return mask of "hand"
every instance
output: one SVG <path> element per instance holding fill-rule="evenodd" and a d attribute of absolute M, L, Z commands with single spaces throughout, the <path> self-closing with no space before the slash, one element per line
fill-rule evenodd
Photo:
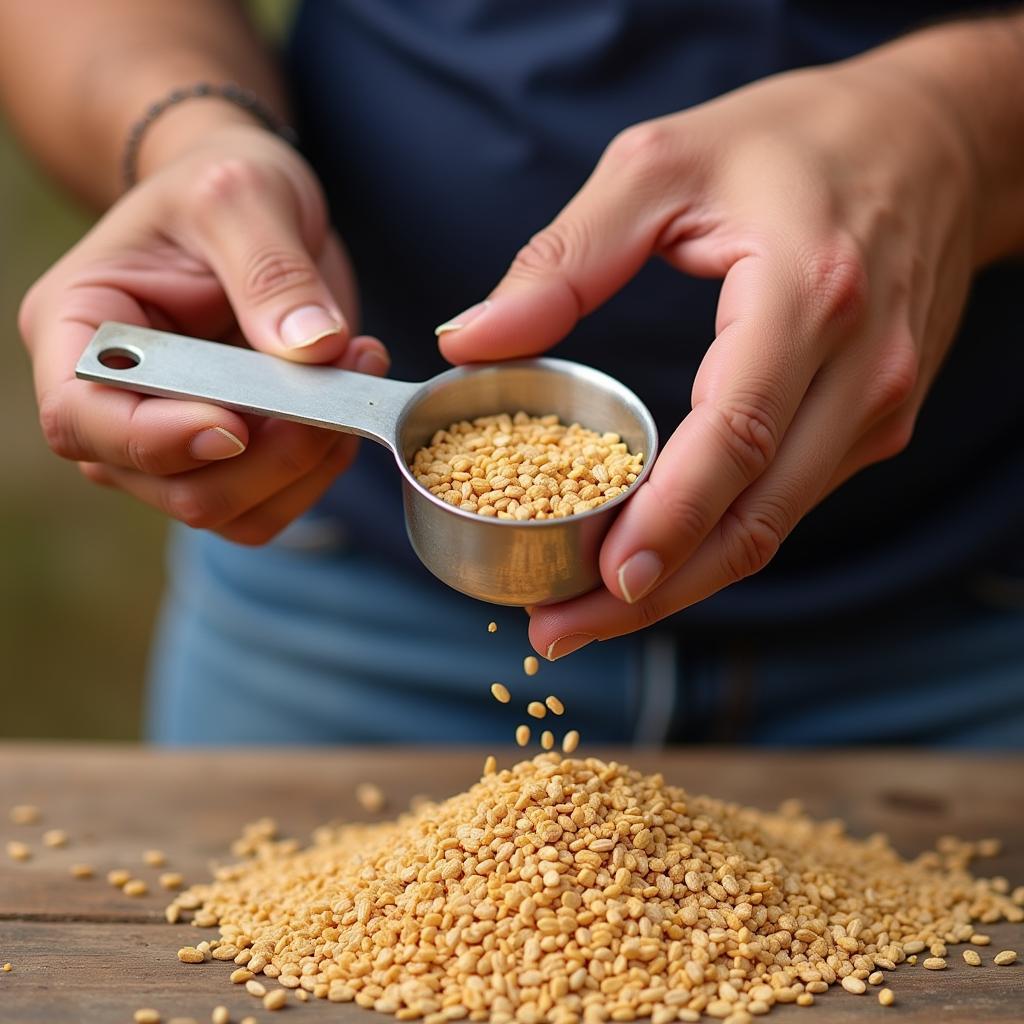
<path fill-rule="evenodd" d="M 591 641 L 628 633 L 685 608 L 764 567 L 802 516 L 856 471 L 905 449 L 915 418 L 953 336 L 973 268 L 975 202 L 970 161 L 953 119 L 911 78 L 877 60 L 780 75 L 681 114 L 634 126 L 612 141 L 590 179 L 557 218 L 522 249 L 486 305 L 476 306 L 441 331 L 440 349 L 453 362 L 530 356 L 548 349 L 627 282 L 655 254 L 684 274 L 723 278 L 714 339 L 693 382 L 690 409 L 607 536 L 599 558 L 604 587 L 575 600 L 532 610 L 530 636 L 536 651 L 557 658 Z"/>
<path fill-rule="evenodd" d="M 50 447 L 60 456 L 78 461 L 87 479 L 123 490 L 190 526 L 208 528 L 242 544 L 263 544 L 314 503 L 355 456 L 356 438 L 299 424 L 242 415 L 208 404 L 147 397 L 82 381 L 73 376 L 77 358 L 102 320 L 113 320 L 242 344 L 295 361 L 326 363 L 382 376 L 388 369 L 388 353 L 377 339 L 351 336 L 356 312 L 356 290 L 346 254 L 328 227 L 325 205 L 311 170 L 294 150 L 263 129 L 233 123 L 166 163 L 117 203 L 89 234 L 35 284 L 21 306 L 20 329 L 32 360 L 42 426 Z"/>

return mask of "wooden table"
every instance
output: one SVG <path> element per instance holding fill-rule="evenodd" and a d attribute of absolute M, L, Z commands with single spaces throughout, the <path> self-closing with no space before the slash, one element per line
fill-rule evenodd
<path fill-rule="evenodd" d="M 330 819 L 366 818 L 354 799 L 354 785 L 367 780 L 380 784 L 395 809 L 417 792 L 443 797 L 478 779 L 484 752 L 409 750 L 171 752 L 125 747 L 0 744 L 0 840 L 23 839 L 33 845 L 34 858 L 21 864 L 0 856 L 0 962 L 11 961 L 13 972 L 0 974 L 0 1023 L 130 1022 L 135 1008 L 160 1008 L 165 1022 L 176 1015 L 207 1023 L 214 1005 L 228 1005 L 234 1022 L 251 1013 L 261 1021 L 278 1020 L 226 977 L 234 964 L 182 965 L 175 951 L 207 934 L 187 925 L 168 925 L 162 916 L 167 895 L 155 885 L 159 871 L 141 863 L 144 849 L 162 848 L 171 867 L 193 881 L 206 879 L 209 861 L 227 859 L 227 847 L 245 823 L 266 814 L 278 819 L 283 833 L 305 839 L 313 827 Z M 968 757 L 895 752 L 781 754 L 701 749 L 689 752 L 612 752 L 640 769 L 662 771 L 668 780 L 690 789 L 769 808 L 790 795 L 799 797 L 814 816 L 841 816 L 856 835 L 885 830 L 904 854 L 913 854 L 949 831 L 970 839 L 995 834 L 1005 839 L 1005 853 L 984 865 L 987 874 L 1005 873 L 1014 885 L 1024 882 L 1024 759 Z M 939 1022 L 1024 1021 L 1024 965 L 998 969 L 989 962 L 996 949 L 1015 948 L 1024 955 L 1024 925 L 987 926 L 994 939 L 983 968 L 968 968 L 952 948 L 947 971 L 937 974 L 904 965 L 891 979 L 899 1008 L 884 1009 L 873 999 L 830 990 L 811 1011 L 787 1005 L 768 1018 L 780 1022 Z M 292 1003 L 284 1020 L 386 1023 L 350 1004 Z M 151 895 L 132 899 L 106 883 L 105 874 L 113 867 L 125 867 L 151 884 Z M 7 806 L 33 802 L 45 811 L 39 826 L 16 826 L 7 821 Z M 39 839 L 44 828 L 65 828 L 73 841 L 64 849 L 43 848 Z M 98 874 L 93 880 L 73 880 L 68 869 L 75 862 L 91 862 Z"/>

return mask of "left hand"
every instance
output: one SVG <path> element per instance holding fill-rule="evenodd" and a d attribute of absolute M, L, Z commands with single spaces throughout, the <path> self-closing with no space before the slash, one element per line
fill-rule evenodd
<path fill-rule="evenodd" d="M 629 280 L 655 254 L 682 273 L 723 278 L 715 335 L 692 385 L 691 408 L 667 443 L 647 481 L 632 496 L 603 543 L 600 564 L 604 587 L 570 602 L 533 609 L 529 634 L 536 651 L 556 659 L 591 641 L 629 633 L 680 610 L 765 567 L 802 516 L 858 470 L 902 451 L 911 439 L 915 418 L 953 337 L 974 266 L 977 197 L 967 145 L 942 103 L 880 58 L 778 75 L 688 111 L 630 127 L 610 144 L 589 180 L 558 216 L 522 249 L 488 301 L 439 337 L 443 354 L 454 363 L 531 356 L 550 348 Z"/>

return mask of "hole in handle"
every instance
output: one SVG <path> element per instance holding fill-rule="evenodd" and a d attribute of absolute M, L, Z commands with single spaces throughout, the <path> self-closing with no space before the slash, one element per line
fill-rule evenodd
<path fill-rule="evenodd" d="M 141 353 L 127 348 L 119 347 L 111 347 L 102 350 L 97 357 L 100 363 L 105 367 L 112 370 L 126 370 L 134 368 L 140 365 L 142 361 Z"/>

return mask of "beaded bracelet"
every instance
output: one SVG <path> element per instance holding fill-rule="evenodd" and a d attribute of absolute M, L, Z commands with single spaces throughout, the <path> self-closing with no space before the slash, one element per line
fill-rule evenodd
<path fill-rule="evenodd" d="M 145 113 L 130 129 L 126 141 L 122 161 L 122 176 L 125 190 L 132 188 L 138 181 L 138 158 L 142 140 L 149 127 L 167 110 L 190 99 L 214 97 L 233 103 L 253 116 L 269 130 L 294 146 L 298 140 L 294 129 L 280 121 L 266 104 L 253 92 L 233 83 L 218 85 L 206 82 L 200 82 L 190 86 L 176 88 L 150 106 Z"/>

